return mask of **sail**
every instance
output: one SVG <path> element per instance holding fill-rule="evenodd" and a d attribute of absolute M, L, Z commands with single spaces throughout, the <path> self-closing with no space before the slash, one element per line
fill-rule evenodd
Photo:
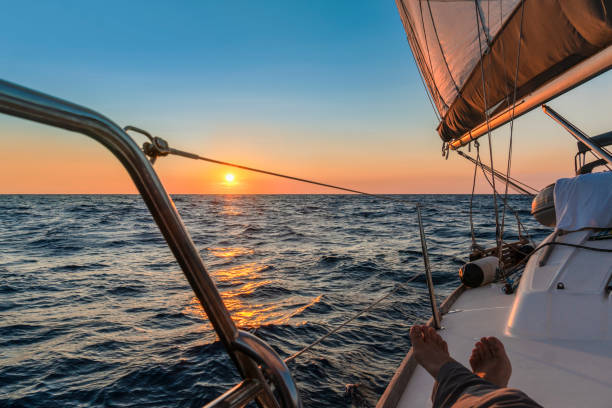
<path fill-rule="evenodd" d="M 603 71 L 612 67 L 612 0 L 396 0 L 399 11 L 412 51 L 433 103 L 440 116 L 438 132 L 443 141 L 456 148 L 480 136 L 490 129 L 492 124 L 496 127 Z M 574 78 L 554 87 L 526 105 L 525 98 L 550 85 L 553 81 L 571 72 Z M 605 53 L 606 59 L 599 58 L 596 68 L 585 66 L 584 62 Z M 501 113 L 508 113 L 516 100 L 512 114 L 501 117 Z M 498 118 L 493 124 L 491 118 Z"/>

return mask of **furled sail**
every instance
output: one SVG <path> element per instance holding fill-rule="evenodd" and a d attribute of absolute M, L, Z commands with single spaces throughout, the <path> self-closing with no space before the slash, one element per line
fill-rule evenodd
<path fill-rule="evenodd" d="M 439 136 L 453 148 L 459 147 L 517 116 L 612 67 L 612 0 L 396 0 L 412 51 L 433 103 L 440 116 Z"/>

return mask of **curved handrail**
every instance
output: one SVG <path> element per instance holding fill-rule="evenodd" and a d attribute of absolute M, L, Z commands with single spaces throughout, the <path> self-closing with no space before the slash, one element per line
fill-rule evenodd
<path fill-rule="evenodd" d="M 238 331 L 213 281 L 207 272 L 203 262 L 174 205 L 148 160 L 133 140 L 116 124 L 104 116 L 92 110 L 0 79 L 0 112 L 76 132 L 89 136 L 103 145 L 113 153 L 126 169 L 136 186 L 197 297 L 204 308 L 211 323 L 243 378 L 247 379 L 251 378 L 258 379 L 264 386 L 266 392 L 259 395 L 258 402 L 263 406 L 277 406 L 276 402 L 257 363 L 264 364 L 268 369 L 273 371 L 273 378 L 282 380 L 288 384 L 276 384 L 281 390 L 284 402 L 292 402 L 286 407 L 302 407 L 292 376 L 284 371 L 274 372 L 278 367 L 277 361 L 282 361 L 269 346 L 259 348 L 266 351 L 264 355 L 252 355 L 246 346 L 241 351 L 245 336 Z M 285 399 L 283 387 L 295 393 L 295 397 Z M 258 339 L 260 345 L 265 343 Z"/>
<path fill-rule="evenodd" d="M 237 339 L 234 343 L 235 348 L 249 356 L 262 365 L 269 373 L 272 380 L 280 394 L 284 406 L 289 407 L 296 407 L 301 405 L 298 391 L 292 379 L 291 374 L 286 364 L 269 345 L 257 337 L 243 330 L 239 330 Z"/>

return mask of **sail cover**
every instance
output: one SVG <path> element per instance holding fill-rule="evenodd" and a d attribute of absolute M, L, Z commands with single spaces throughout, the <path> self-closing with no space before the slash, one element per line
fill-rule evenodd
<path fill-rule="evenodd" d="M 396 0 L 412 51 L 433 103 L 440 116 L 439 135 L 445 143 L 456 140 L 501 111 L 507 110 L 513 101 L 517 101 L 592 56 L 612 45 L 612 0 Z"/>

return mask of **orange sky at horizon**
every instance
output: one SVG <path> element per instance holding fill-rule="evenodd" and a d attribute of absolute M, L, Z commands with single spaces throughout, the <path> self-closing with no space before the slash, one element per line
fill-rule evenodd
<path fill-rule="evenodd" d="M 237 143 L 222 132 L 217 135 L 203 137 L 202 143 L 193 143 L 183 146 L 168 139 L 175 146 L 213 158 L 374 193 L 470 193 L 474 166 L 453 153 L 447 161 L 441 157 L 438 144 L 423 137 L 415 141 L 398 136 L 387 144 L 367 142 L 348 146 L 342 141 L 307 147 L 308 141 L 296 146 L 295 140 L 284 142 L 269 135 L 269 129 L 264 130 L 273 147 L 263 145 L 256 137 Z M 0 194 L 128 194 L 137 192 L 127 174 L 116 159 L 102 146 L 88 137 L 18 119 L 9 119 L 9 130 L 12 137 L 3 137 L 3 159 L 0 163 Z M 159 159 L 154 166 L 169 193 L 174 194 L 294 194 L 317 193 L 330 194 L 343 193 L 336 190 L 208 163 L 170 156 Z M 575 142 L 560 131 L 560 142 L 556 149 L 547 148 L 549 152 L 547 159 L 540 156 L 540 149 L 532 149 L 533 141 L 515 138 L 515 149 L 519 150 L 529 146 L 527 154 L 516 154 L 513 163 L 513 176 L 540 189 L 560 176 L 572 176 L 571 160 Z M 497 154 L 495 158 L 496 168 L 505 168 L 506 148 L 499 139 L 494 142 Z M 479 174 L 478 193 L 490 193 L 491 189 Z M 227 173 L 235 174 L 235 181 L 229 184 L 224 178 Z M 483 155 L 488 161 L 488 152 L 483 138 Z M 437 137 L 431 130 L 430 138 Z"/>
<path fill-rule="evenodd" d="M 409 121 L 383 125 L 379 132 L 371 129 L 361 129 L 350 123 L 341 127 L 295 123 L 275 123 L 269 117 L 267 122 L 250 122 L 218 123 L 212 128 L 193 123 L 186 129 L 175 129 L 176 125 L 170 121 L 160 135 L 176 148 L 220 160 L 373 193 L 429 193 L 434 194 L 457 193 L 470 194 L 472 185 L 473 165 L 452 152 L 447 161 L 441 156 L 439 139 L 432 123 L 413 124 Z M 123 194 L 136 193 L 136 189 L 119 163 L 102 145 L 83 135 L 0 114 L 0 132 L 3 152 L 0 162 L 0 194 Z M 335 190 L 204 162 L 169 156 L 160 158 L 154 166 L 169 194 L 301 194 L 312 193 L 335 194 Z M 513 145 L 512 176 L 540 190 L 560 177 L 573 177 L 573 157 L 576 151 L 576 140 L 538 108 L 515 121 Z M 606 74 L 556 99 L 550 105 L 588 134 L 595 135 L 610 130 L 605 102 L 612 88 L 612 76 Z M 505 173 L 509 135 L 509 125 L 493 132 L 494 167 Z M 490 193 L 491 189 L 479 173 L 476 193 Z M 481 154 L 485 163 L 489 163 L 487 137 L 481 139 Z M 227 172 L 235 174 L 235 182 L 228 186 L 224 179 Z M 133 135 L 139 145 L 145 140 Z M 157 129 L 148 129 L 155 135 Z"/>
<path fill-rule="evenodd" d="M 341 1 L 264 3 L 200 2 L 178 5 L 170 2 L 147 8 L 141 19 L 134 20 L 129 13 L 117 13 L 101 25 L 98 16 L 110 8 L 105 3 L 77 2 L 71 7 L 58 7 L 50 3 L 34 8 L 20 2 L 10 3 L 11 15 L 24 17 L 33 24 L 23 25 L 20 18 L 6 19 L 4 60 L 0 67 L 0 78 L 76 103 L 105 114 L 120 126 L 133 124 L 167 140 L 172 147 L 219 160 L 372 193 L 463 193 L 471 193 L 474 165 L 451 151 L 448 161 L 441 156 L 441 141 L 435 130 L 438 123 L 410 50 L 397 8 L 393 2 L 364 2 L 349 8 Z M 0 114 L 0 194 L 118 194 L 137 193 L 127 173 L 104 147 L 87 136 Z M 539 190 L 562 177 L 573 177 L 576 140 L 538 108 L 515 120 L 511 176 Z M 154 166 L 169 194 L 272 194 L 343 193 L 331 189 L 177 157 L 163 157 Z M 550 101 L 550 106 L 590 136 L 612 130 L 608 105 L 612 87 L 612 72 L 607 72 Z M 509 124 L 493 132 L 494 167 L 505 174 L 510 133 Z M 491 188 L 479 173 L 476 193 L 491 193 Z M 490 164 L 487 137 L 482 138 L 481 158 Z M 137 3 L 120 2 L 120 10 L 143 10 Z M 236 177 L 231 185 L 223 179 L 230 170 Z M 133 134 L 140 146 L 145 137 Z"/>

